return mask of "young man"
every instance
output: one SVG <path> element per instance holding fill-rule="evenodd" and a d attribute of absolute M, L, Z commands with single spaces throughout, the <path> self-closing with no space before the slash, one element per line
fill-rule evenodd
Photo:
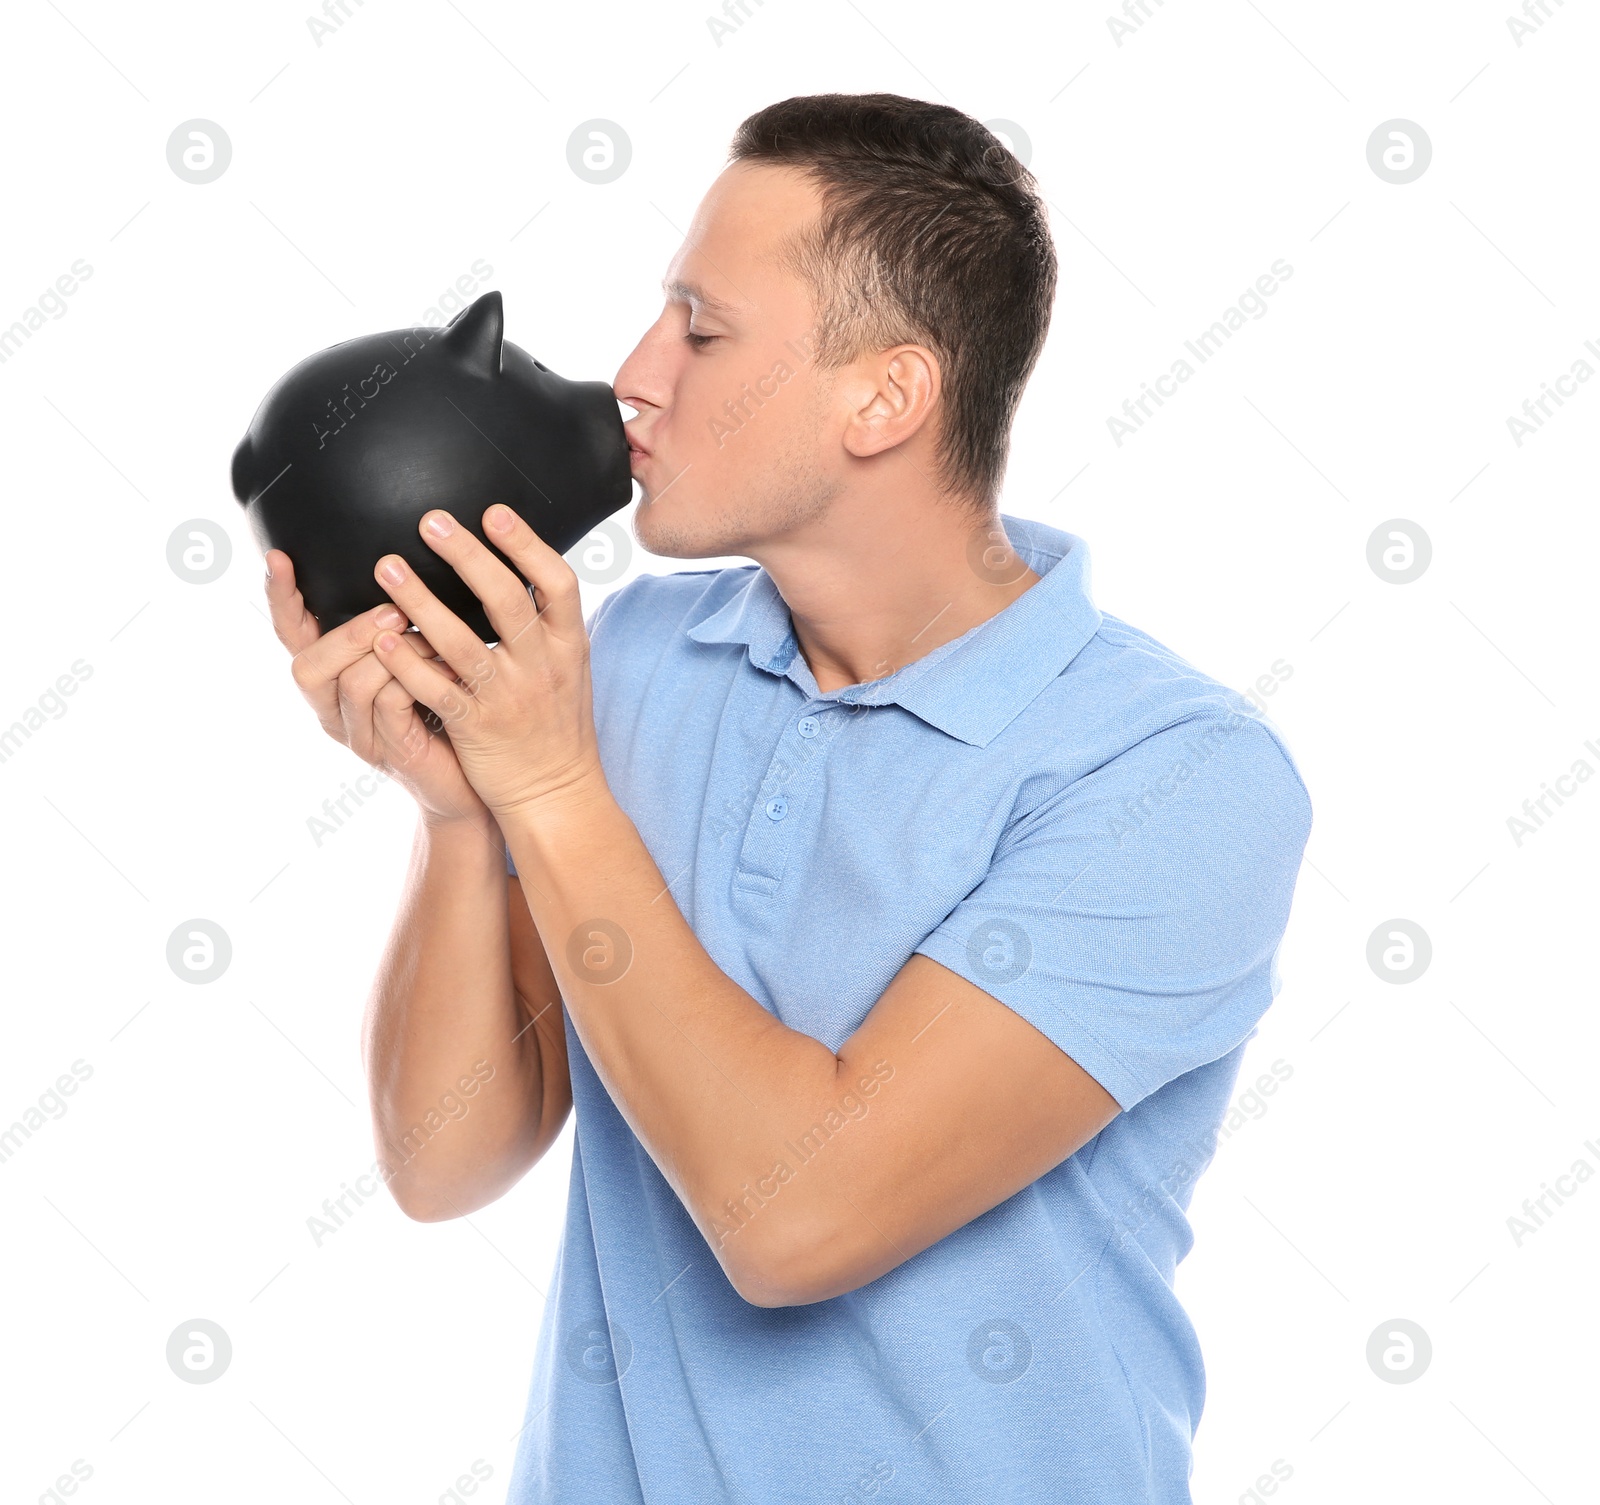
<path fill-rule="evenodd" d="M 569 1206 L 509 1496 L 513 1502 L 1184 1501 L 1205 1380 L 1193 1330 L 1171 1289 L 1195 1179 L 1210 1159 L 1245 1048 L 1279 985 L 1275 963 L 1312 811 L 1281 736 L 1239 695 L 1092 603 L 1082 539 L 996 510 L 1012 415 L 1047 332 L 1057 269 L 1034 180 L 983 126 L 951 108 L 881 94 L 784 101 L 749 118 L 667 272 L 665 308 L 621 368 L 643 544 L 663 557 L 749 556 L 755 566 L 639 577 L 582 621 L 573 571 L 503 506 L 483 515 L 533 591 L 461 528 L 421 533 L 482 598 L 501 640 L 489 650 L 409 574 L 376 569 L 399 613 L 371 613 L 318 639 L 281 552 L 269 557 L 274 620 L 327 730 L 410 787 L 423 811 L 407 891 L 369 1007 L 366 1040 L 375 1128 L 397 1202 L 419 1220 L 459 1216 L 502 1196 L 547 1150 L 577 1106 Z M 417 706 L 443 717 L 449 737 L 429 737 Z"/>

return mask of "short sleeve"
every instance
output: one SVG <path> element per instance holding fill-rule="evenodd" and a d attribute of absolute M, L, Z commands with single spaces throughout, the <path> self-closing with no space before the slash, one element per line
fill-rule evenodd
<path fill-rule="evenodd" d="M 1019 818 L 1003 837 L 985 877 L 917 949 L 1015 1009 L 1094 1077 L 1125 1110 L 1183 1073 L 1219 1058 L 1250 1037 L 1280 986 L 1276 963 L 1311 822 L 1311 803 L 1294 765 L 1271 732 L 1250 716 L 1238 713 L 1181 722 L 1141 741 Z"/>
<path fill-rule="evenodd" d="M 586 621 L 586 631 L 592 640 L 599 624 L 611 604 L 621 592 L 617 591 L 605 597 Z M 517 871 L 507 846 L 505 853 L 506 873 L 511 876 L 515 876 Z"/>

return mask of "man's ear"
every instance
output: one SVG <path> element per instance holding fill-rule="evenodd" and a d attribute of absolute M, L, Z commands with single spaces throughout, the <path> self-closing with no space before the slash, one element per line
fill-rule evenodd
<path fill-rule="evenodd" d="M 846 451 L 859 458 L 871 457 L 906 442 L 928 422 L 937 405 L 941 389 L 941 373 L 937 357 L 927 347 L 904 343 L 857 363 L 839 380 L 838 391 L 850 408 L 842 437 Z"/>

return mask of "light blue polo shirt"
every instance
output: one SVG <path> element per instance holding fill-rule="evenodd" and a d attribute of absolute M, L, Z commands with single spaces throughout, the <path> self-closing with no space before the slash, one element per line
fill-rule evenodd
<path fill-rule="evenodd" d="M 820 1502 L 1188 1502 L 1192 1436 L 1205 1398 L 1202 1355 L 1171 1284 L 1193 1238 L 1186 1214 L 1195 1180 L 1210 1160 L 1247 1043 L 1280 985 L 1275 961 L 1311 820 L 1310 801 L 1280 733 L 1246 701 L 1144 633 L 1094 607 L 1084 541 L 1038 522 L 1002 516 L 1013 547 L 1042 578 L 997 615 L 886 678 L 822 694 L 797 646 L 788 610 L 768 573 L 755 566 L 641 576 L 602 602 L 591 621 L 594 703 L 604 772 L 713 961 L 768 1011 L 837 1051 L 914 952 L 929 955 L 1019 1013 L 1095 1077 L 1125 1110 L 1081 1150 L 1006 1201 L 861 1289 L 815 1304 L 771 1309 L 747 1305 L 602 1085 L 568 1021 L 575 1135 L 568 1208 L 508 1497 L 514 1505 L 816 1505 Z M 865 1095 L 805 1150 L 871 1114 Z"/>

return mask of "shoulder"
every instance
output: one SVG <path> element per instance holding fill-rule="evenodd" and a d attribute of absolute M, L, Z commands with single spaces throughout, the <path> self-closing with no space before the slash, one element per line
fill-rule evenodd
<path fill-rule="evenodd" d="M 1202 670 L 1153 636 L 1104 612 L 1098 631 L 1054 684 L 1052 722 L 1070 718 L 1084 736 L 1095 770 L 1105 775 L 1105 782 L 1142 788 L 1153 778 L 1160 779 L 1158 795 L 1204 768 L 1222 776 L 1197 781 L 1223 808 L 1248 799 L 1268 806 L 1278 823 L 1308 831 L 1311 817 L 1311 799 L 1286 736 L 1256 702 Z"/>

